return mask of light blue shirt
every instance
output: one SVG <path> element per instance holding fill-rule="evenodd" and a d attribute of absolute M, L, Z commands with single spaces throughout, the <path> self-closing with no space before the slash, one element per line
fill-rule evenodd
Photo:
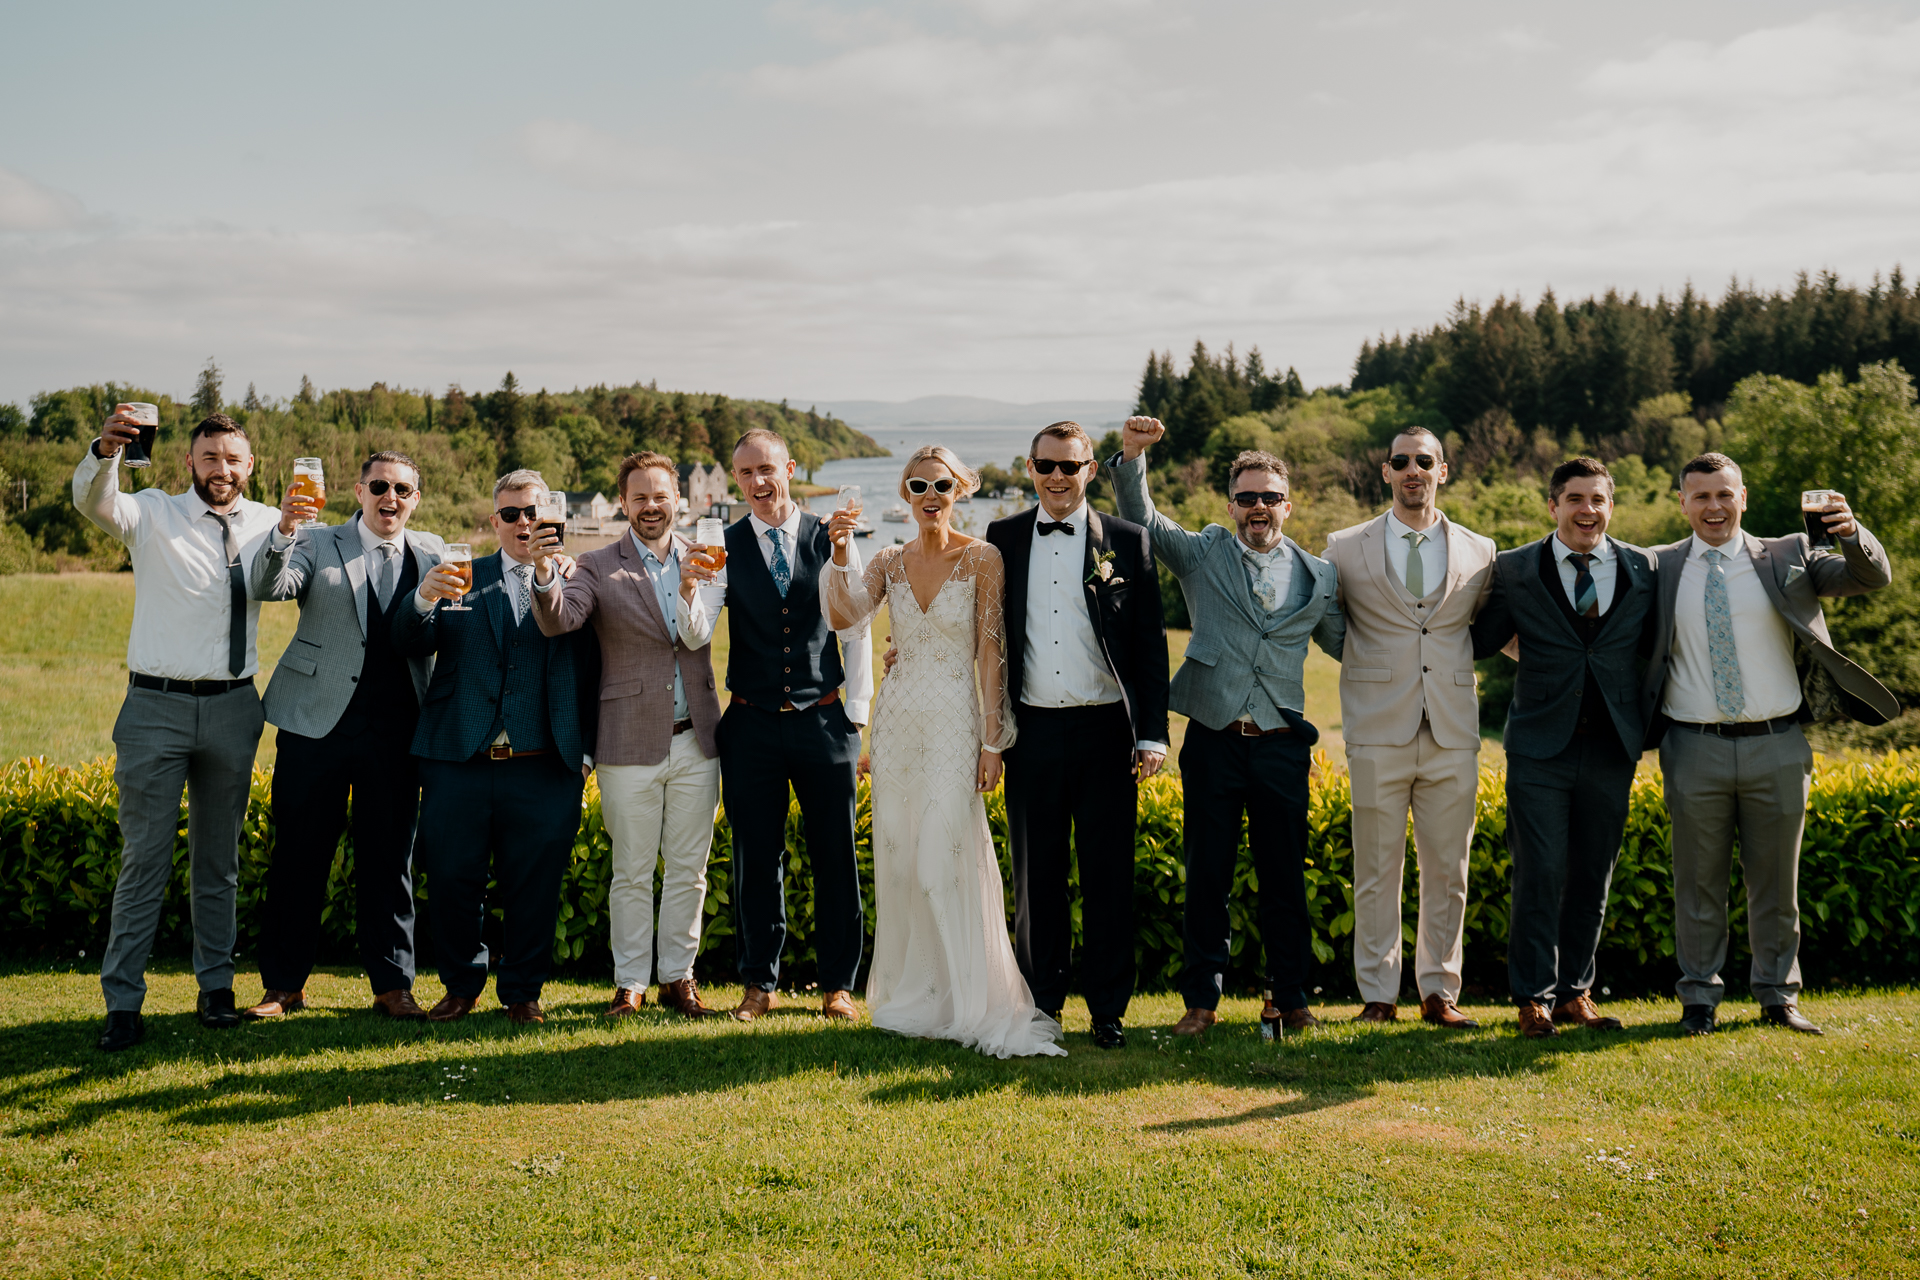
<path fill-rule="evenodd" d="M 668 559 L 663 562 L 630 528 L 629 535 L 640 554 L 641 560 L 655 589 L 657 601 L 668 630 L 670 641 L 677 645 L 678 635 L 676 604 L 679 596 L 680 570 L 677 543 Z M 676 722 L 690 718 L 690 711 L 676 653 L 673 687 L 674 695 L 673 717 Z"/>

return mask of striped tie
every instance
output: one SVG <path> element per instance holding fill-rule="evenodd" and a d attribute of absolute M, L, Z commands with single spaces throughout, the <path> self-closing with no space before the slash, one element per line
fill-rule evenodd
<path fill-rule="evenodd" d="M 1576 567 L 1574 602 L 1575 611 L 1580 617 L 1593 618 L 1598 616 L 1598 590 L 1590 571 L 1590 565 L 1595 556 L 1590 554 L 1572 553 L 1568 558 Z"/>

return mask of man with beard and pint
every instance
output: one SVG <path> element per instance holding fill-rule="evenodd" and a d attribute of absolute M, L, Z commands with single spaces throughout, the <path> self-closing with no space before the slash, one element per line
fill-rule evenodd
<path fill-rule="evenodd" d="M 1474 828 L 1480 740 L 1471 623 L 1491 588 L 1495 543 L 1448 520 L 1437 508 L 1438 491 L 1449 475 L 1440 440 L 1422 427 L 1396 435 L 1380 473 L 1393 491 L 1393 507 L 1373 520 L 1330 535 L 1324 557 L 1336 567 L 1346 628 L 1340 685 L 1343 733 L 1352 789 L 1354 967 L 1364 1006 L 1356 1022 L 1394 1022 L 1403 977 L 1402 900 L 1408 818 L 1411 810 L 1419 880 L 1419 919 L 1415 944 L 1415 973 L 1424 1021 L 1456 1030 L 1478 1025 L 1459 1011 L 1469 855 Z"/>
<path fill-rule="evenodd" d="M 641 1008 L 657 967 L 660 1004 L 693 1019 L 716 1014 L 700 997 L 693 970 L 698 951 L 721 770 L 715 736 L 719 713 L 708 645 L 690 649 L 680 633 L 675 605 L 691 540 L 673 530 L 679 503 L 677 464 L 657 452 L 640 452 L 622 460 L 616 482 L 630 527 L 625 537 L 581 556 L 573 578 L 564 581 L 542 562 L 535 579 L 534 616 L 544 635 L 559 636 L 591 624 L 600 649 L 599 723 L 593 755 L 613 859 L 608 900 L 616 989 L 606 1017 L 630 1016 Z M 558 547 L 558 533 L 543 529 L 534 542 L 536 555 Z M 664 864 L 656 932 L 653 877 L 660 863 Z"/>
<path fill-rule="evenodd" d="M 495 981 L 499 1000 L 514 1025 L 543 1023 L 540 995 L 550 972 L 561 888 L 579 825 L 584 780 L 591 771 L 599 696 L 599 650 L 588 636 L 544 636 L 533 614 L 533 577 L 551 551 L 534 545 L 537 511 L 549 492 L 539 472 L 522 469 L 496 480 L 491 525 L 501 545 L 498 553 L 472 560 L 470 584 L 447 562 L 426 573 L 408 605 L 394 611 L 394 646 L 409 659 L 436 658 L 412 747 L 421 779 L 420 854 L 428 885 L 431 928 L 445 995 L 426 1015 L 435 1023 L 462 1019 L 475 1008 L 489 976 L 489 948 L 483 939 L 489 878 L 496 883 L 502 942 Z M 460 599 L 465 610 L 439 607 Z"/>
<path fill-rule="evenodd" d="M 72 499 L 79 512 L 128 548 L 136 589 L 128 651 L 129 689 L 113 730 L 122 851 L 101 975 L 108 1017 L 98 1047 L 123 1051 L 143 1039 L 144 970 L 156 935 L 173 861 L 182 790 L 187 791 L 194 968 L 199 988 L 196 1013 L 202 1026 L 227 1029 L 240 1023 L 232 990 L 240 834 L 248 804 L 253 763 L 264 720 L 255 686 L 258 604 L 248 598 L 244 566 L 278 518 L 274 508 L 241 496 L 255 465 L 247 433 L 225 414 L 212 414 L 194 427 L 187 445 L 192 487 L 176 495 L 152 487 L 131 493 L 121 491 L 121 453 L 142 431 L 132 405 L 121 404 L 109 418 L 72 476 Z"/>
<path fill-rule="evenodd" d="M 1812 773 L 1812 753 L 1801 726 L 1806 722 L 1844 717 L 1873 726 L 1900 714 L 1899 702 L 1877 679 L 1833 648 L 1820 599 L 1866 594 L 1891 582 L 1891 566 L 1881 545 L 1855 518 L 1842 494 L 1830 494 L 1824 522 L 1832 550 L 1816 548 L 1805 531 L 1763 540 L 1741 529 L 1748 494 L 1737 462 L 1720 453 L 1706 453 L 1683 465 L 1680 498 L 1693 536 L 1653 550 L 1659 564 L 1658 614 L 1646 687 L 1659 709 L 1649 745 L 1658 745 L 1672 827 L 1676 945 L 1683 1030 L 1696 1036 L 1714 1031 L 1729 943 L 1728 895 L 1734 842 L 1738 840 L 1751 948 L 1750 985 L 1764 1022 L 1815 1036 L 1822 1030 L 1800 1012 L 1798 868 Z"/>
<path fill-rule="evenodd" d="M 315 962 L 334 855 L 351 813 L 357 944 L 379 1013 L 413 1021 L 427 1016 L 412 996 L 415 968 L 412 857 L 419 797 L 418 774 L 410 749 L 434 663 L 430 655 L 407 659 L 392 644 L 392 621 L 445 552 L 442 538 L 406 528 L 421 498 L 418 466 L 403 453 L 378 451 L 363 462 L 354 492 L 361 509 L 344 525 L 303 529 L 319 510 L 304 484 L 291 485 L 281 507 L 280 521 L 250 570 L 250 593 L 259 601 L 299 600 L 300 624 L 277 665 L 263 702 L 266 718 L 279 728 L 272 785 L 276 840 L 267 875 L 260 954 L 263 997 L 242 1015 L 251 1019 L 277 1018 L 306 1008 L 305 984 Z"/>
<path fill-rule="evenodd" d="M 1512 900 L 1508 945 L 1510 980 L 1522 1034 L 1531 1039 L 1555 1036 L 1561 1023 L 1619 1031 L 1621 1020 L 1600 1014 L 1590 995 L 1610 885 L 1628 815 L 1629 794 L 1647 728 L 1650 699 L 1643 689 L 1640 659 L 1656 597 L 1656 562 L 1646 550 L 1607 537 L 1615 484 L 1605 465 L 1590 457 L 1565 460 L 1549 477 L 1549 509 L 1557 532 L 1496 556 L 1492 588 L 1472 628 L 1476 659 L 1504 651 L 1517 637 L 1519 665 L 1503 742 L 1507 757 L 1507 839 L 1512 865 Z"/>
<path fill-rule="evenodd" d="M 1184 662 L 1171 687 L 1171 708 L 1190 717 L 1181 757 L 1186 867 L 1184 1013 L 1174 1031 L 1199 1036 L 1215 1023 L 1230 956 L 1230 899 L 1244 813 L 1259 888 L 1258 920 L 1265 951 L 1274 1023 L 1292 1031 L 1320 1025 L 1309 1009 L 1305 985 L 1312 955 L 1304 870 L 1308 849 L 1308 770 L 1318 731 L 1304 716 L 1303 671 L 1309 637 L 1337 659 L 1343 649 L 1345 620 L 1338 601 L 1339 574 L 1332 564 L 1306 553 L 1282 532 L 1290 508 L 1287 464 L 1267 452 L 1243 451 L 1231 463 L 1228 490 L 1234 529 L 1214 523 L 1194 534 L 1155 509 L 1148 494 L 1145 451 L 1166 433 L 1159 419 L 1136 415 L 1125 423 L 1123 452 L 1108 464 L 1120 512 L 1150 529 L 1154 554 L 1179 578 L 1193 624 Z"/>
<path fill-rule="evenodd" d="M 716 571 L 696 556 L 683 560 L 677 603 L 679 637 L 690 650 L 708 646 L 721 606 L 729 608 L 730 646 L 727 679 L 730 698 L 715 735 L 722 766 L 722 792 L 732 837 L 733 886 L 743 998 L 730 1016 L 751 1022 L 774 1008 L 787 927 L 784 880 L 789 786 L 802 811 L 814 894 L 815 947 L 823 1017 L 846 1021 L 858 1016 L 852 997 L 864 950 L 865 918 L 855 847 L 857 762 L 873 690 L 867 622 L 835 633 L 823 615 L 819 578 L 832 555 L 826 523 L 790 500 L 794 463 L 782 436 L 760 427 L 742 434 L 732 456 L 733 477 L 751 512 L 725 530 L 725 564 Z"/>
<path fill-rule="evenodd" d="M 1097 1048 L 1124 1046 L 1123 1020 L 1135 983 L 1133 900 L 1138 783 L 1161 768 L 1167 748 L 1168 660 L 1159 586 L 1146 531 L 1137 523 L 1096 513 L 1084 497 L 1097 469 L 1090 437 L 1078 423 L 1062 421 L 1043 428 L 1033 439 L 1026 467 L 1039 499 L 1037 508 L 990 523 L 985 539 L 1000 552 L 1005 568 L 1005 648 L 1017 738 L 1005 754 L 1006 803 L 1015 891 L 1016 958 L 1038 1008 L 1059 1022 L 1073 964 L 1068 869 L 1077 860 L 1081 898 L 1079 977 Z"/>

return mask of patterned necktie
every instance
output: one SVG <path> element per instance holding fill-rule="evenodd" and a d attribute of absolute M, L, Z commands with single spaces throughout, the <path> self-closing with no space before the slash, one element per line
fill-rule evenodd
<path fill-rule="evenodd" d="M 1705 613 L 1709 656 L 1716 706 L 1726 720 L 1734 720 L 1745 707 L 1743 684 L 1738 663 L 1728 591 L 1722 564 L 1728 557 L 1716 548 L 1706 551 Z"/>
<path fill-rule="evenodd" d="M 377 576 L 376 587 L 377 596 L 382 612 L 389 608 L 395 584 L 394 568 L 397 563 L 394 545 L 384 542 L 377 545 L 382 557 Z"/>
<path fill-rule="evenodd" d="M 1598 590 L 1590 570 L 1591 562 L 1598 557 L 1591 554 L 1571 553 L 1568 558 L 1576 567 L 1574 610 L 1579 616 L 1587 618 L 1598 617 Z"/>
<path fill-rule="evenodd" d="M 530 606 L 529 579 L 531 567 L 526 565 L 516 565 L 513 571 L 516 582 L 514 601 L 516 626 L 523 621 Z"/>
<path fill-rule="evenodd" d="M 1426 593 L 1424 578 L 1424 565 L 1419 546 L 1426 540 L 1427 535 L 1419 531 L 1410 531 L 1402 535 L 1409 545 L 1407 562 L 1404 578 L 1404 584 L 1409 593 L 1417 599 L 1423 598 Z"/>
<path fill-rule="evenodd" d="M 783 533 L 779 528 L 768 529 L 767 535 L 772 551 L 770 570 L 780 596 L 784 599 L 787 595 L 791 582 L 791 568 L 783 548 Z"/>
<path fill-rule="evenodd" d="M 230 615 L 229 630 L 229 674 L 238 679 L 245 665 L 247 630 L 246 602 L 247 598 L 244 574 L 239 561 L 238 548 L 229 517 L 210 511 L 208 515 L 221 526 L 229 580 Z"/>
<path fill-rule="evenodd" d="M 1279 606 L 1279 592 L 1278 583 L 1272 573 L 1273 555 L 1258 557 L 1249 552 L 1243 552 L 1243 559 L 1251 576 L 1252 593 L 1263 610 L 1269 613 L 1274 612 Z"/>

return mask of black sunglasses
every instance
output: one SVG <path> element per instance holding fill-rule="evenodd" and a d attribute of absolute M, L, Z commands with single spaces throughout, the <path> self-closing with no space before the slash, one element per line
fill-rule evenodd
<path fill-rule="evenodd" d="M 1435 471 L 1440 461 L 1430 454 L 1422 453 L 1411 457 L 1404 454 L 1395 454 L 1389 460 L 1390 467 L 1397 472 L 1404 471 L 1411 463 L 1421 470 L 1430 472 Z"/>
<path fill-rule="evenodd" d="M 375 479 L 366 482 L 367 489 L 376 496 L 383 496 L 391 489 L 395 496 L 403 501 L 418 492 L 415 487 L 405 482 L 390 482 L 384 479 Z"/>
<path fill-rule="evenodd" d="M 1081 468 L 1091 464 L 1080 460 L 1063 460 L 1041 459 L 1030 457 L 1028 461 L 1039 475 L 1050 475 L 1057 469 L 1064 475 L 1070 477 L 1075 476 Z"/>
<path fill-rule="evenodd" d="M 538 508 L 534 504 L 520 507 L 510 506 L 502 507 L 497 510 L 496 514 L 503 522 L 511 524 L 519 522 L 523 518 L 530 521 L 538 519 Z"/>
<path fill-rule="evenodd" d="M 956 482 L 951 476 L 930 481 L 924 478 L 914 477 L 906 480 L 905 484 L 910 494 L 917 496 L 924 495 L 930 487 L 937 494 L 944 495 L 952 491 Z"/>
<path fill-rule="evenodd" d="M 1232 502 L 1242 509 L 1250 509 L 1257 504 L 1275 508 L 1288 501 L 1286 493 L 1243 491 L 1233 495 Z"/>

